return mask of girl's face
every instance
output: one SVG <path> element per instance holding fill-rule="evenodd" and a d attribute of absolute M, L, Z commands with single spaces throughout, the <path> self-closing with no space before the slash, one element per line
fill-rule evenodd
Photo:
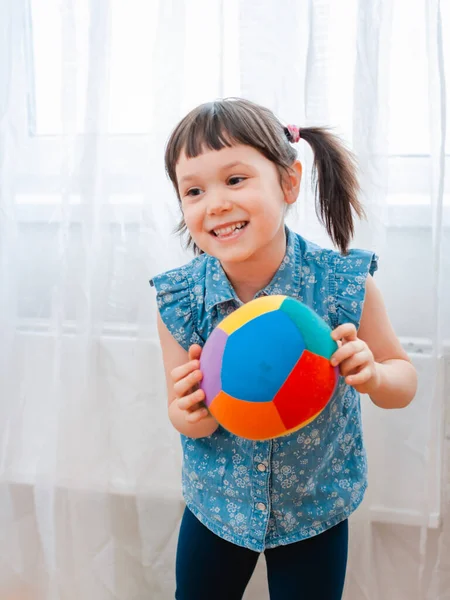
<path fill-rule="evenodd" d="M 298 195 L 301 175 L 301 166 L 299 162 L 294 163 L 291 174 L 282 187 L 277 166 L 254 148 L 246 145 L 235 145 L 216 151 L 207 149 L 203 154 L 189 159 L 182 153 L 176 167 L 177 182 L 186 225 L 194 241 L 201 250 L 218 258 L 222 264 L 241 262 L 263 256 L 280 242 L 284 243 L 284 217 L 286 205 L 295 202 Z"/>

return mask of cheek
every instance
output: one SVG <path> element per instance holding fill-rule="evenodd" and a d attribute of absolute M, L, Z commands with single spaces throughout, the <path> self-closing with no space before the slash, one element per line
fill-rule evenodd
<path fill-rule="evenodd" d="M 183 210 L 183 214 L 185 223 L 190 232 L 195 234 L 201 229 L 202 223 L 202 213 L 198 206 L 192 205 L 190 206 L 185 206 Z"/>
<path fill-rule="evenodd" d="M 263 219 L 266 225 L 270 227 L 271 224 L 276 225 L 280 217 L 284 215 L 285 207 L 284 197 L 280 190 L 275 187 L 271 190 L 266 190 L 265 194 L 254 195 L 251 199 L 249 207 L 249 212 L 251 212 L 254 217 Z"/>

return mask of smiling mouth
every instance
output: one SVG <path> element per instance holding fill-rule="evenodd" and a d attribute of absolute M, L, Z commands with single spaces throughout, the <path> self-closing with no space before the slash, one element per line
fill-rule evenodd
<path fill-rule="evenodd" d="M 220 227 L 213 229 L 210 233 L 214 236 L 218 238 L 225 238 L 233 236 L 237 232 L 243 229 L 248 225 L 248 221 L 241 221 L 225 227 Z"/>

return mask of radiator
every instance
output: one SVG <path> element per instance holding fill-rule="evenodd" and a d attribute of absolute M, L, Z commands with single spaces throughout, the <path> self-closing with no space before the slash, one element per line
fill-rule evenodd
<path fill-rule="evenodd" d="M 369 468 L 369 486 L 366 503 L 371 520 L 381 522 L 425 526 L 436 529 L 440 525 L 441 505 L 441 478 L 443 447 L 445 435 L 444 410 L 445 381 L 449 363 L 446 354 L 434 360 L 427 344 L 420 346 L 413 340 L 404 346 L 409 350 L 409 355 L 418 372 L 419 383 L 416 397 L 408 407 L 398 410 L 386 410 L 376 407 L 367 396 L 362 396 L 363 418 Z"/>

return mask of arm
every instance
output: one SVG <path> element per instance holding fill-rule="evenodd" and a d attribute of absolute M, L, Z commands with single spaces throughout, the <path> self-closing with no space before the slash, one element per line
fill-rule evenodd
<path fill-rule="evenodd" d="M 388 317 L 382 296 L 371 276 L 368 276 L 366 286 L 366 293 L 359 331 L 351 324 L 344 324 L 335 329 L 332 336 L 335 340 L 341 340 L 342 344 L 332 358 L 332 364 L 340 365 L 341 374 L 346 377 L 346 382 L 362 393 L 368 393 L 375 404 L 382 408 L 405 408 L 414 398 L 417 387 L 417 374 L 406 353 L 396 336 Z"/>
<path fill-rule="evenodd" d="M 163 322 L 158 311 L 157 318 L 157 326 L 162 350 L 167 389 L 169 419 L 174 427 L 183 435 L 193 438 L 205 437 L 211 435 L 219 427 L 217 422 L 200 403 L 204 400 L 204 392 L 196 387 L 201 378 L 201 373 L 198 369 L 201 349 L 198 345 L 191 346 L 189 353 L 181 347 L 171 334 Z"/>

